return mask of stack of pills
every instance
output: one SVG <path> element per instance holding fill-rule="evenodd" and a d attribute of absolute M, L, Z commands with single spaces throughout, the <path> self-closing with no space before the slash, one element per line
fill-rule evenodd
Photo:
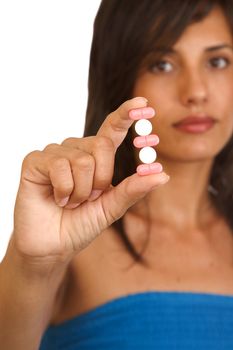
<path fill-rule="evenodd" d="M 139 153 L 139 159 L 143 162 L 141 163 L 148 164 L 152 163 L 156 160 L 157 156 L 155 149 L 149 146 L 148 146 L 141 148 L 141 149 Z M 143 136 L 148 136 L 152 131 L 152 125 L 150 121 L 146 119 L 141 119 L 137 121 L 135 125 L 135 130 L 138 135 Z"/>
<path fill-rule="evenodd" d="M 151 134 L 152 130 L 152 123 L 147 119 L 153 118 L 155 114 L 155 110 L 151 107 L 146 106 L 138 108 L 132 109 L 129 112 L 129 118 L 135 121 L 135 130 L 138 135 L 134 138 L 133 143 L 135 147 L 140 149 L 139 154 L 139 158 L 142 163 L 138 165 L 136 170 L 139 175 L 147 175 L 159 173 L 163 172 L 163 166 L 158 162 L 154 162 L 157 158 L 157 154 L 153 146 L 156 146 L 159 142 L 159 137 L 155 134 Z"/>

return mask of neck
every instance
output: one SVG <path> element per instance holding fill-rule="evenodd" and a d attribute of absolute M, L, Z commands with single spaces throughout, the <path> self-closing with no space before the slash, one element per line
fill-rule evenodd
<path fill-rule="evenodd" d="M 186 162 L 172 162 L 162 159 L 158 160 L 163 164 L 164 171 L 171 176 L 168 183 L 156 189 L 147 195 L 135 208 L 136 211 L 142 213 L 143 216 L 149 214 L 152 222 L 164 223 L 164 225 L 171 227 L 175 230 L 185 230 L 189 229 L 196 230 L 207 226 L 212 220 L 218 216 L 216 211 L 213 207 L 208 190 L 209 178 L 213 162 L 209 161 L 196 162 L 190 163 Z"/>

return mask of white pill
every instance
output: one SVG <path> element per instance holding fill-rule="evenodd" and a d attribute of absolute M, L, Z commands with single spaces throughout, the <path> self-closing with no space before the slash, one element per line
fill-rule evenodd
<path fill-rule="evenodd" d="M 138 120 L 135 124 L 135 130 L 137 134 L 141 136 L 145 136 L 150 134 L 152 130 L 152 125 L 150 121 L 146 119 L 142 119 Z"/>
<path fill-rule="evenodd" d="M 145 147 L 141 149 L 139 153 L 139 158 L 143 163 L 148 164 L 152 163 L 156 160 L 157 156 L 157 154 L 154 148 L 150 147 Z"/>

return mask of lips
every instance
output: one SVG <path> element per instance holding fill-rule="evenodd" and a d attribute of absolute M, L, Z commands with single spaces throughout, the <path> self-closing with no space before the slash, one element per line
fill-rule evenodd
<path fill-rule="evenodd" d="M 216 122 L 216 119 L 213 118 L 208 116 L 189 116 L 174 124 L 174 127 L 181 131 L 187 132 L 190 133 L 201 133 L 206 131 L 212 128 Z"/>

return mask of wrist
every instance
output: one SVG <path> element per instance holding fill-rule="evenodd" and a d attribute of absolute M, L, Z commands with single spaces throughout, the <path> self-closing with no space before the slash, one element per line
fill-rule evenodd
<path fill-rule="evenodd" d="M 6 270 L 11 274 L 15 274 L 20 275 L 20 277 L 31 284 L 38 281 L 40 284 L 42 281 L 46 281 L 60 279 L 64 272 L 67 268 L 71 259 L 65 258 L 39 257 L 33 257 L 23 254 L 18 250 L 16 245 L 14 241 L 13 235 L 9 243 L 6 253 L 1 263 L 1 268 Z"/>

